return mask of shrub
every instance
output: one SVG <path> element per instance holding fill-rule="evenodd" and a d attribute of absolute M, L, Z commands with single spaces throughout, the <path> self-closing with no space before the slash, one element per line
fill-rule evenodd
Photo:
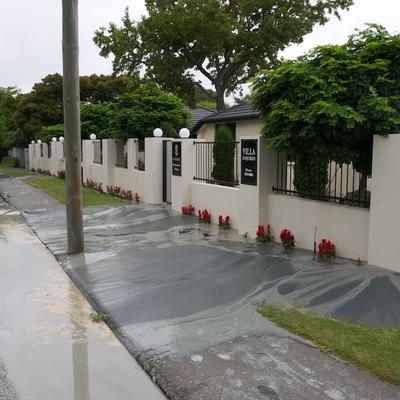
<path fill-rule="evenodd" d="M 291 231 L 288 229 L 283 229 L 280 234 L 280 239 L 285 250 L 289 250 L 294 248 L 295 246 L 295 238 Z"/>
<path fill-rule="evenodd" d="M 214 162 L 212 174 L 213 179 L 222 183 L 228 184 L 234 182 L 234 168 L 235 146 L 233 139 L 232 133 L 229 127 L 225 125 L 220 125 L 217 129 L 215 137 L 215 141 L 213 149 L 213 160 Z"/>
<path fill-rule="evenodd" d="M 139 203 L 141 200 L 141 198 L 139 194 L 137 193 L 134 194 L 134 199 L 136 203 Z"/>
<path fill-rule="evenodd" d="M 10 156 L 4 156 L 1 160 L 1 166 L 7 168 L 16 168 L 20 167 L 20 163 L 18 159 L 14 157 Z"/>
<path fill-rule="evenodd" d="M 59 170 L 57 173 L 57 177 L 61 179 L 65 179 L 65 170 Z"/>

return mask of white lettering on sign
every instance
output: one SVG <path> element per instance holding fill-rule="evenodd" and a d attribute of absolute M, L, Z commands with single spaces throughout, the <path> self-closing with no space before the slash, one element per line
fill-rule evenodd
<path fill-rule="evenodd" d="M 254 148 L 244 148 L 246 147 L 242 148 L 243 154 L 247 156 L 255 156 L 256 154 L 256 152 Z"/>

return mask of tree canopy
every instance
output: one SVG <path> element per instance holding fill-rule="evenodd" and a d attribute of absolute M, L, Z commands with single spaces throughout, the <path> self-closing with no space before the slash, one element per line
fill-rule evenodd
<path fill-rule="evenodd" d="M 12 144 L 13 136 L 15 133 L 15 124 L 14 115 L 16 107 L 18 100 L 19 92 L 17 88 L 13 87 L 0 87 L 0 149 L 7 149 Z"/>
<path fill-rule="evenodd" d="M 300 43 L 305 35 L 311 32 L 315 24 L 325 24 L 332 13 L 339 17 L 338 10 L 347 9 L 353 4 L 353 0 L 272 0 L 268 1 L 252 0 L 179 0 L 175 1 L 155 0 L 146 0 L 148 15 L 137 22 L 131 20 L 127 9 L 123 17 L 121 26 L 111 23 L 108 28 L 101 28 L 95 33 L 94 41 L 100 48 L 100 54 L 105 57 L 114 56 L 113 65 L 115 73 L 139 74 L 144 65 L 148 77 L 155 81 L 165 89 L 176 93 L 183 97 L 194 96 L 194 87 L 201 87 L 197 72 L 207 78 L 215 88 L 217 109 L 224 109 L 224 95 L 234 91 L 262 68 L 267 68 L 274 64 L 280 51 L 292 43 Z"/>
<path fill-rule="evenodd" d="M 176 131 L 187 125 L 188 113 L 185 111 L 183 103 L 179 98 L 163 91 L 154 84 L 146 84 L 135 91 L 130 93 L 126 93 L 119 96 L 113 107 L 113 116 L 111 122 L 111 129 L 113 137 L 117 137 L 125 140 L 130 137 L 141 138 L 148 136 L 152 136 L 153 131 L 156 127 L 160 127 L 171 132 Z"/>
<path fill-rule="evenodd" d="M 15 125 L 18 130 L 14 139 L 15 144 L 20 145 L 26 145 L 33 139 L 44 134 L 43 127 L 52 126 L 58 126 L 63 123 L 63 80 L 61 74 L 50 74 L 43 78 L 41 82 L 37 83 L 33 86 L 32 91 L 19 97 L 14 114 Z M 93 75 L 80 77 L 80 91 L 83 116 L 87 115 L 90 119 L 89 113 L 93 114 L 94 111 L 88 111 L 85 107 L 89 105 L 99 105 L 96 110 L 99 120 L 95 123 L 101 128 L 101 122 L 104 122 L 104 113 L 99 113 L 99 109 L 103 105 L 102 111 L 109 105 L 121 94 L 137 89 L 140 84 L 140 79 L 133 77 L 123 76 L 117 76 Z M 84 133 L 87 127 L 83 126 Z M 44 135 L 48 137 L 48 132 Z M 95 122 L 93 118 L 91 122 Z"/>
<path fill-rule="evenodd" d="M 318 47 L 294 61 L 283 62 L 276 70 L 263 72 L 253 83 L 252 104 L 260 111 L 264 122 L 263 133 L 269 140 L 270 146 L 278 150 L 289 153 L 301 165 L 311 164 L 306 160 L 321 160 L 326 163 L 329 159 L 342 163 L 353 163 L 357 171 L 365 175 L 371 175 L 373 135 L 385 135 L 399 132 L 400 120 L 400 35 L 390 35 L 382 26 L 370 25 L 365 30 L 355 32 L 343 46 L 331 45 Z"/>

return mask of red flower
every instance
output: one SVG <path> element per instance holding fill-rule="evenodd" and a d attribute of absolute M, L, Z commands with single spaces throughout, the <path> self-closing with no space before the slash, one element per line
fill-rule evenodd
<path fill-rule="evenodd" d="M 256 236 L 260 238 L 265 237 L 265 230 L 263 225 L 259 226 L 258 227 L 258 228 L 256 232 Z"/>
<path fill-rule="evenodd" d="M 324 256 L 328 258 L 333 257 L 335 257 L 336 253 L 336 249 L 335 246 L 330 240 L 322 239 L 318 246 L 318 257 L 324 257 Z"/>
<path fill-rule="evenodd" d="M 218 218 L 218 221 L 219 225 L 222 225 L 224 222 L 223 216 L 221 214 Z"/>

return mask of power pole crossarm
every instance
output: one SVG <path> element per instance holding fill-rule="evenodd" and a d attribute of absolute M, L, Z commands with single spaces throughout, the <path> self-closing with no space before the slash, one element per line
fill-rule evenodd
<path fill-rule="evenodd" d="M 81 145 L 80 122 L 80 102 L 79 79 L 79 56 L 78 33 L 78 0 L 62 0 L 63 18 L 63 87 L 65 144 L 66 148 L 65 154 L 66 184 L 67 188 L 66 203 L 68 253 L 78 253 L 84 250 L 82 206 L 81 181 Z"/>

